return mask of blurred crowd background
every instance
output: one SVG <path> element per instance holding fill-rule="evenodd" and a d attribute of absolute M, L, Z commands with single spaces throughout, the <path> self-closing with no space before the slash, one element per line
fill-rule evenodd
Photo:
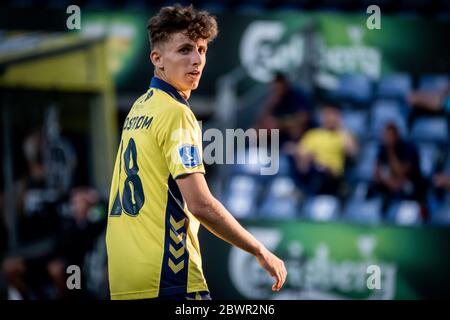
<path fill-rule="evenodd" d="M 450 21 L 450 0 L 383 1 L 273 0 L 257 1 L 199 1 L 180 2 L 209 10 L 218 17 L 220 36 L 209 48 L 207 64 L 199 90 L 192 95 L 191 105 L 204 130 L 236 128 L 280 130 L 279 172 L 275 175 L 261 175 L 259 169 L 265 164 L 207 164 L 207 179 L 213 192 L 237 218 L 247 225 L 265 220 L 265 227 L 276 227 L 277 223 L 331 226 L 329 230 L 337 230 L 343 225 L 364 235 L 399 229 L 400 249 L 416 256 L 405 265 L 381 243 L 376 260 L 392 259 L 401 280 L 393 283 L 400 288 L 386 298 L 417 298 L 449 295 L 438 283 L 449 278 L 448 240 L 450 219 L 450 47 L 448 40 Z M 81 30 L 67 30 L 69 1 L 17 1 L 5 1 L 0 6 L 0 102 L 1 109 L 0 240 L 0 299 L 108 299 L 106 256 L 104 242 L 110 179 L 123 121 L 134 100 L 147 89 L 152 73 L 146 29 L 146 20 L 161 7 L 173 2 L 128 0 L 116 1 L 89 0 L 76 2 L 81 10 Z M 82 270 L 82 290 L 68 290 L 66 267 L 77 264 Z M 368 29 L 366 7 L 375 3 L 381 8 L 381 29 Z M 235 292 L 215 279 L 211 285 L 218 297 L 233 298 Z M 415 239 L 426 239 L 419 244 L 436 256 L 421 259 Z M 202 248 L 208 262 L 213 258 L 213 246 L 206 241 Z M 236 150 L 250 158 L 256 154 L 247 142 L 247 148 Z M 337 231 L 333 241 L 345 241 L 346 234 Z M 439 265 L 432 278 L 434 260 Z M 405 229 L 414 236 L 401 236 Z M 313 245 L 322 243 L 319 235 Z M 239 292 L 244 299 L 252 296 Z M 293 293 L 283 298 L 299 297 Z"/>

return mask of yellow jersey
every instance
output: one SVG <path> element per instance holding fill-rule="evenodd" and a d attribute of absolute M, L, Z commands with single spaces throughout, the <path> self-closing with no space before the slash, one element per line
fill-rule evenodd
<path fill-rule="evenodd" d="M 110 192 L 109 209 L 106 238 L 110 292 L 111 299 L 142 299 L 190 292 L 209 291 L 202 270 L 202 264 L 198 236 L 199 222 L 189 211 L 175 181 L 177 177 L 196 172 L 205 173 L 202 158 L 201 130 L 188 104 L 172 85 L 153 76 L 149 90 L 135 101 L 123 125 L 121 139 L 116 159 Z"/>
<path fill-rule="evenodd" d="M 336 176 L 340 176 L 344 173 L 345 159 L 345 138 L 343 132 L 339 131 L 334 131 L 318 128 L 309 130 L 305 133 L 298 146 L 304 151 L 312 153 L 315 157 L 317 162 L 328 169 Z"/>

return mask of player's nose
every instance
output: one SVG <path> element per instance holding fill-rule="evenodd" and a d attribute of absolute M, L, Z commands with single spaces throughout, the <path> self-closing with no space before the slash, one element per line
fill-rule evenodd
<path fill-rule="evenodd" d="M 192 50 L 191 59 L 191 63 L 196 66 L 201 65 L 202 60 L 201 55 L 198 51 L 199 50 Z"/>

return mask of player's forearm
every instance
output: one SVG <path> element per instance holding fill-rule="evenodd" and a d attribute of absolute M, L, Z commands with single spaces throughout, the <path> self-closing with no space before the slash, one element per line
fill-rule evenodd
<path fill-rule="evenodd" d="M 214 198 L 212 198 L 210 202 L 201 207 L 196 209 L 196 217 L 207 229 L 218 237 L 230 243 L 255 256 L 260 255 L 265 248 L 257 239 L 242 227 L 239 223 L 219 201 Z"/>

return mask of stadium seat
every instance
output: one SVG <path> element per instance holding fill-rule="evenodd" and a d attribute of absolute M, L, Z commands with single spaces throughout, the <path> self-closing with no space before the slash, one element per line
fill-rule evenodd
<path fill-rule="evenodd" d="M 369 101 L 372 97 L 372 84 L 370 80 L 366 75 L 360 74 L 345 74 L 340 77 L 338 87 L 336 91 L 333 95 L 337 99 L 359 103 L 365 103 Z"/>
<path fill-rule="evenodd" d="M 373 198 L 371 199 L 353 199 L 349 201 L 345 208 L 343 217 L 347 221 L 356 223 L 367 224 L 378 224 L 382 221 L 381 212 L 382 202 L 380 198 Z"/>
<path fill-rule="evenodd" d="M 394 203 L 388 210 L 387 216 L 389 222 L 399 225 L 420 225 L 423 221 L 422 217 L 420 213 L 420 205 L 416 201 L 408 200 L 404 200 Z"/>
<path fill-rule="evenodd" d="M 237 151 L 237 157 L 235 157 L 235 164 L 232 165 L 231 170 L 232 174 L 243 174 L 260 176 L 262 178 L 266 177 L 265 175 L 261 175 L 261 168 L 268 167 L 270 166 L 262 163 L 262 159 L 259 158 L 259 153 L 262 152 L 266 153 L 262 149 L 254 148 L 248 148 L 248 149 Z M 243 164 L 237 162 L 240 157 L 245 160 Z M 277 159 L 280 157 L 273 157 Z"/>
<path fill-rule="evenodd" d="M 431 216 L 431 223 L 437 225 L 450 225 L 450 195 L 446 197 L 445 202 L 444 200 L 437 209 L 435 213 L 434 211 Z"/>
<path fill-rule="evenodd" d="M 256 215 L 256 203 L 257 197 L 260 191 L 260 187 L 255 176 L 240 174 L 238 174 L 231 177 L 224 196 L 224 203 L 227 208 L 236 218 L 244 218 L 254 216 Z"/>
<path fill-rule="evenodd" d="M 340 205 L 339 201 L 335 196 L 327 195 L 318 195 L 307 199 L 302 209 L 303 211 L 303 216 L 309 219 L 316 221 L 327 221 L 336 220 L 339 216 L 340 209 Z"/>
<path fill-rule="evenodd" d="M 386 100 L 382 99 L 374 102 L 371 109 L 371 136 L 378 139 L 380 138 L 384 128 L 387 123 L 392 122 L 396 124 L 400 133 L 404 138 L 407 134 L 407 126 L 405 118 L 402 113 L 402 109 L 401 104 L 394 100 Z"/>
<path fill-rule="evenodd" d="M 446 159 L 443 170 L 447 173 L 450 174 L 450 149 L 448 148 L 447 147 L 446 158 Z"/>
<path fill-rule="evenodd" d="M 439 151 L 438 147 L 434 144 L 430 143 L 419 143 L 418 148 L 420 164 L 421 171 L 424 177 L 431 177 L 436 167 L 437 162 L 439 158 Z"/>
<path fill-rule="evenodd" d="M 283 219 L 286 218 L 294 218 L 298 215 L 299 199 L 299 194 L 296 189 L 294 181 L 288 176 L 277 176 L 270 182 L 268 189 L 267 196 L 261 205 L 259 213 L 260 217 L 266 217 Z"/>
<path fill-rule="evenodd" d="M 420 90 L 429 91 L 439 91 L 443 90 L 448 86 L 450 85 L 450 79 L 448 76 L 444 75 L 425 75 L 420 78 L 419 83 L 418 89 Z"/>
<path fill-rule="evenodd" d="M 287 155 L 283 154 L 280 154 L 279 159 L 278 167 L 278 171 L 277 175 L 290 175 L 292 174 L 291 170 L 291 166 L 290 161 Z"/>
<path fill-rule="evenodd" d="M 447 143 L 448 139 L 448 125 L 446 119 L 442 118 L 432 117 L 424 117 L 418 119 L 413 123 L 411 131 L 411 138 L 415 141 L 426 142 L 443 143 Z"/>
<path fill-rule="evenodd" d="M 412 89 L 412 80 L 410 75 L 406 74 L 392 74 L 388 75 L 382 76 L 378 83 L 377 92 L 377 97 L 382 98 L 392 98 L 399 99 L 403 100 L 406 96 Z"/>
<path fill-rule="evenodd" d="M 353 175 L 354 180 L 361 181 L 372 181 L 373 177 L 373 171 L 376 160 L 378 147 L 378 143 L 374 141 L 369 141 L 362 146 L 361 154 L 356 164 Z"/>
<path fill-rule="evenodd" d="M 360 139 L 365 138 L 367 131 L 367 120 L 368 116 L 366 112 L 362 110 L 344 110 L 342 113 L 342 118 L 344 126 L 348 130 L 355 135 Z"/>

